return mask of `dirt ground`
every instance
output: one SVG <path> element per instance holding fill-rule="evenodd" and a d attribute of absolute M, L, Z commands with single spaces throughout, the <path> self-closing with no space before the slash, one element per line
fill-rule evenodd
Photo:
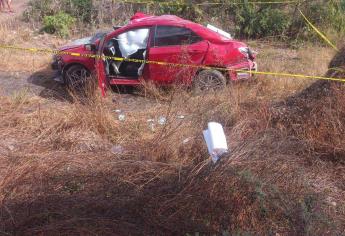
<path fill-rule="evenodd" d="M 2 10 L 0 13 L 0 23 L 8 22 L 9 21 L 17 17 L 20 17 L 23 12 L 26 8 L 29 1 L 27 0 L 13 0 L 12 3 L 12 10 L 15 12 L 13 13 L 8 12 L 7 6 L 6 5 L 5 9 L 0 9 Z"/>
<path fill-rule="evenodd" d="M 35 79 L 28 73 L 23 72 L 19 71 L 10 73 L 1 71 L 0 68 L 0 95 L 11 95 L 19 91 L 24 91 L 30 92 L 33 96 L 34 94 L 38 95 L 47 88 L 36 83 L 37 79 Z M 12 5 L 13 13 L 8 12 L 7 6 L 3 9 L 1 9 L 0 14 L 0 25 L 4 24 L 4 25 L 16 20 L 21 17 L 22 14 L 26 8 L 29 1 L 27 0 L 13 0 Z M 55 83 L 50 85 L 54 88 L 56 87 Z"/>

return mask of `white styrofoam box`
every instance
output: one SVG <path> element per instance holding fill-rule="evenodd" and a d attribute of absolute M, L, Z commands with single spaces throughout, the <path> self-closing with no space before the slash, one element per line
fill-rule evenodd
<path fill-rule="evenodd" d="M 218 123 L 214 122 L 209 122 L 208 125 L 208 129 L 203 131 L 204 138 L 207 145 L 208 151 L 211 156 L 214 163 L 217 162 L 220 156 L 225 153 L 228 152 L 228 147 L 226 138 L 222 125 Z"/>

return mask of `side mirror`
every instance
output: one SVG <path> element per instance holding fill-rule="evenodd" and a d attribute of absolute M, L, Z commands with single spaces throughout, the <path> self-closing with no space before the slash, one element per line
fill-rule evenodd
<path fill-rule="evenodd" d="M 97 50 L 97 48 L 95 44 L 85 44 L 85 46 L 84 46 L 86 50 L 90 51 L 94 51 L 93 52 Z"/>

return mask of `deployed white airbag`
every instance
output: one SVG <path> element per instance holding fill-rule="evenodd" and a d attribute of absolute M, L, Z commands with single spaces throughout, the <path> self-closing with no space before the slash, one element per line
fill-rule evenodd
<path fill-rule="evenodd" d="M 128 58 L 129 55 L 133 54 L 139 50 L 140 49 L 146 49 L 149 35 L 149 29 L 138 29 L 134 30 L 128 31 L 119 35 L 118 35 L 117 39 L 119 44 L 119 48 L 124 58 Z"/>

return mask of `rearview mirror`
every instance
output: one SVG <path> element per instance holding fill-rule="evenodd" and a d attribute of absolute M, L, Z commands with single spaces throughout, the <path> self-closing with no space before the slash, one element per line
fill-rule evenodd
<path fill-rule="evenodd" d="M 96 51 L 96 45 L 94 44 L 85 44 L 85 49 L 89 51 Z"/>

